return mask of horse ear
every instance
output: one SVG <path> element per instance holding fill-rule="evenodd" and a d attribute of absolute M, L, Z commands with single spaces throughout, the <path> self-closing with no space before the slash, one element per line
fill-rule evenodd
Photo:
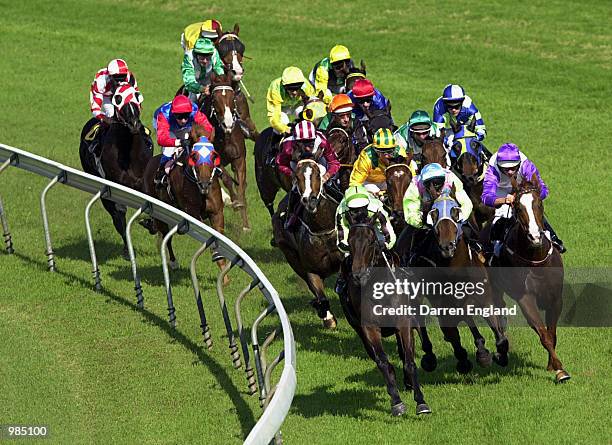
<path fill-rule="evenodd" d="M 539 192 L 540 188 L 540 185 L 539 181 L 535 172 L 533 174 L 530 183 L 531 181 L 532 186 L 536 187 L 536 188 Z"/>
<path fill-rule="evenodd" d="M 512 191 L 516 192 L 518 189 L 518 184 L 515 177 L 513 176 L 511 179 L 511 181 Z"/>
<path fill-rule="evenodd" d="M 451 210 L 451 218 L 457 223 L 459 222 L 460 218 L 460 207 L 453 207 Z"/>
<path fill-rule="evenodd" d="M 428 212 L 426 220 L 426 224 L 433 226 L 435 225 L 438 219 L 439 215 L 439 210 L 436 208 Z"/>
<path fill-rule="evenodd" d="M 360 68 L 363 72 L 364 76 L 366 73 L 366 65 L 364 60 L 362 59 L 361 58 L 360 64 Z"/>
<path fill-rule="evenodd" d="M 237 37 L 239 34 L 240 28 L 238 23 L 236 23 L 237 24 L 234 24 L 233 32 Z"/>
<path fill-rule="evenodd" d="M 454 182 L 453 182 L 451 187 L 450 196 L 451 198 L 455 199 L 456 195 L 456 187 Z"/>
<path fill-rule="evenodd" d="M 322 101 L 324 97 L 324 92 L 321 90 L 318 95 L 317 94 L 318 99 Z"/>

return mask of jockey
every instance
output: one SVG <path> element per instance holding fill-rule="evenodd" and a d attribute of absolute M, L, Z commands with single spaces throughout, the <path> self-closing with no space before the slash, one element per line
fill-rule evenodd
<path fill-rule="evenodd" d="M 480 112 L 471 99 L 460 85 L 450 84 L 444 88 L 442 96 L 436 100 L 433 110 L 433 121 L 443 129 L 443 134 L 447 148 L 452 147 L 454 139 L 466 136 L 466 127 L 470 127 L 475 134 L 478 141 L 481 142 L 486 138 L 486 128 Z M 456 134 L 452 127 L 458 124 L 460 126 Z"/>
<path fill-rule="evenodd" d="M 467 221 L 473 209 L 473 205 L 460 180 L 454 173 L 437 163 L 432 163 L 424 166 L 419 175 L 414 177 L 403 198 L 403 205 L 404 217 L 408 225 L 402 234 L 402 237 L 412 237 L 411 246 L 419 239 L 424 239 L 424 233 L 430 229 L 423 225 L 423 209 L 428 207 L 441 195 L 450 193 L 454 184 L 455 192 L 455 198 L 460 207 L 460 225 Z M 410 252 L 414 252 L 414 247 Z"/>
<path fill-rule="evenodd" d="M 174 98 L 172 102 L 165 103 L 154 112 L 154 116 L 153 125 L 157 133 L 157 143 L 162 149 L 162 156 L 160 160 L 160 165 L 155 176 L 155 184 L 161 184 L 164 176 L 167 173 L 165 168 L 168 161 L 173 160 L 177 154 L 178 148 L 188 149 L 190 142 L 188 138 L 179 138 L 177 133 L 186 133 L 190 131 L 193 125 L 199 125 L 210 135 L 208 139 L 212 140 L 214 136 L 214 130 L 207 118 L 186 96 L 180 95 Z"/>
<path fill-rule="evenodd" d="M 331 50 L 329 56 L 316 63 L 309 76 L 310 83 L 314 85 L 316 94 L 322 91 L 327 103 L 331 99 L 333 95 L 345 92 L 345 79 L 350 70 L 354 65 L 348 48 L 342 45 L 336 45 Z"/>
<path fill-rule="evenodd" d="M 198 22 L 187 26 L 181 36 L 181 45 L 185 53 L 186 54 L 192 51 L 199 38 L 205 38 L 209 39 L 214 43 L 216 43 L 218 38 L 222 35 L 222 27 L 220 22 L 214 19 L 210 19 L 202 22 Z"/>
<path fill-rule="evenodd" d="M 296 110 L 303 105 L 302 96 L 312 97 L 315 96 L 314 88 L 306 79 L 300 69 L 296 67 L 288 67 L 283 72 L 281 77 L 272 81 L 267 92 L 267 114 L 271 127 L 280 135 L 285 134 L 289 134 L 290 130 L 288 123 L 291 121 L 290 116 L 295 118 Z"/>
<path fill-rule="evenodd" d="M 189 93 L 189 98 L 195 102 L 200 94 L 210 95 L 210 89 L 211 77 L 213 70 L 218 76 L 224 73 L 223 65 L 216 49 L 211 39 L 199 37 L 196 41 L 192 50 L 184 53 L 182 65 L 182 75 L 185 88 Z"/>
<path fill-rule="evenodd" d="M 114 59 L 109 62 L 108 66 L 99 70 L 96 74 L 90 90 L 90 105 L 93 117 L 110 126 L 111 119 L 114 115 L 114 107 L 111 101 L 116 89 L 121 82 L 126 82 L 133 86 L 136 91 L 140 94 L 135 77 L 129 70 L 125 61 L 121 59 Z M 142 103 L 142 95 L 138 101 Z"/>
<path fill-rule="evenodd" d="M 483 183 L 482 201 L 485 205 L 496 208 L 491 230 L 490 238 L 493 244 L 495 256 L 499 256 L 505 234 L 512 216 L 512 205 L 516 197 L 512 193 L 511 179 L 514 178 L 519 185 L 525 179 L 530 180 L 535 174 L 539 182 L 540 188 L 540 199 L 544 200 L 548 195 L 548 188 L 542 179 L 536 166 L 519 149 L 514 143 L 505 143 L 499 147 L 498 151 L 489 159 L 489 167 L 486 172 Z M 549 232 L 549 237 L 562 254 L 566 251 L 563 243 L 558 237 L 544 216 L 543 221 L 544 228 Z"/>
<path fill-rule="evenodd" d="M 350 176 L 349 187 L 363 185 L 371 194 L 379 194 L 386 189 L 386 181 L 385 172 L 392 159 L 400 157 L 405 159 L 408 157 L 405 150 L 397 145 L 390 129 L 382 128 L 375 133 L 372 144 L 364 148 L 355 162 Z M 412 159 L 409 165 L 412 175 L 416 175 L 416 164 Z"/>
<path fill-rule="evenodd" d="M 321 122 L 318 130 L 325 131 L 328 136 L 332 130 L 338 128 L 344 131 L 351 140 L 356 153 L 358 154 L 368 143 L 368 138 L 367 131 L 361 122 L 357 121 L 354 117 L 353 113 L 354 105 L 349 96 L 341 93 L 333 97 L 329 107 L 330 112 Z"/>
<path fill-rule="evenodd" d="M 351 186 L 346 191 L 342 200 L 337 207 L 335 221 L 336 219 L 337 247 L 345 256 L 340 272 L 338 275 L 335 290 L 338 295 L 343 295 L 346 290 L 346 274 L 348 271 L 348 263 L 350 255 L 348 240 L 350 227 L 349 220 L 349 215 L 354 216 L 357 220 L 360 215 L 370 217 L 376 214 L 376 220 L 375 227 L 378 240 L 383 246 L 383 251 L 392 249 L 395 244 L 396 236 L 388 215 L 381 201 L 375 198 L 362 186 Z"/>
<path fill-rule="evenodd" d="M 338 172 L 340 165 L 335 153 L 322 133 L 317 131 L 313 123 L 307 120 L 302 120 L 294 128 L 292 136 L 285 139 L 282 145 L 281 150 L 276 159 L 278 170 L 281 174 L 291 178 L 293 176 L 294 168 L 299 160 L 307 158 L 311 158 L 317 161 L 322 168 L 323 173 L 321 180 L 323 184 L 326 182 Z M 293 211 L 293 195 L 296 195 L 294 187 L 289 194 L 287 209 L 287 217 L 285 225 L 285 229 L 289 229 L 296 223 L 300 207 Z"/>
<path fill-rule="evenodd" d="M 370 80 L 361 78 L 356 80 L 351 91 L 350 90 L 347 94 L 356 105 L 354 112 L 356 118 L 362 121 L 367 120 L 368 118 L 367 114 L 377 110 L 384 110 L 391 117 L 391 102 L 377 89 L 376 89 Z"/>
<path fill-rule="evenodd" d="M 436 139 L 441 137 L 441 133 L 437 124 L 433 123 L 428 113 L 422 110 L 415 110 L 408 121 L 397 130 L 394 134 L 397 144 L 408 152 L 411 152 L 419 168 L 421 167 L 422 157 L 422 147 L 425 141 Z"/>

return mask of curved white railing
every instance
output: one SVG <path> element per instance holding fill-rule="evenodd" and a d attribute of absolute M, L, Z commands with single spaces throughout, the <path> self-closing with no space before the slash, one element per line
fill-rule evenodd
<path fill-rule="evenodd" d="M 267 444 L 276 436 L 289 410 L 296 388 L 296 349 L 291 326 L 288 317 L 277 292 L 255 262 L 238 246 L 227 237 L 185 213 L 163 202 L 118 184 L 83 172 L 25 151 L 0 143 L 0 173 L 10 165 L 52 179 L 40 198 L 49 256 L 50 246 L 50 237 L 47 229 L 48 223 L 44 206 L 44 197 L 49 188 L 55 184 L 60 183 L 96 195 L 94 199 L 100 198 L 101 193 L 104 198 L 148 214 L 166 223 L 171 227 L 180 227 L 180 233 L 184 233 L 206 245 L 216 244 L 216 250 L 233 264 L 237 265 L 253 279 L 251 288 L 259 288 L 269 304 L 267 312 L 262 314 L 255 323 L 258 324 L 266 315 L 275 311 L 278 315 L 281 324 L 284 346 L 283 352 L 272 365 L 284 358 L 284 366 L 278 383 L 274 389 L 263 388 L 261 378 L 266 370 L 258 368 L 258 377 L 264 412 L 245 440 L 245 444 Z M 0 213 L 8 251 L 12 251 L 12 244 L 1 200 L 0 201 Z M 257 360 L 259 351 L 255 333 L 256 325 L 253 330 L 253 349 Z M 270 368 L 265 376 L 269 379 Z"/>

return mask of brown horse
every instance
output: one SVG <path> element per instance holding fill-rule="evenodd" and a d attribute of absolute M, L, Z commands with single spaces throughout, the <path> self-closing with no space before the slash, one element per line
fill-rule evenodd
<path fill-rule="evenodd" d="M 326 328 L 335 328 L 337 322 L 330 310 L 330 305 L 324 291 L 324 279 L 338 272 L 342 256 L 336 245 L 335 214 L 339 202 L 332 198 L 325 192 L 322 181 L 322 171 L 317 162 L 311 159 L 305 159 L 298 162 L 294 175 L 297 190 L 305 211 L 300 220 L 300 225 L 296 229 L 288 230 L 284 228 L 284 215 L 286 211 L 287 197 L 281 202 L 278 209 L 272 218 L 275 244 L 280 248 L 291 267 L 307 284 L 309 289 L 315 297 L 311 303 L 314 307 Z"/>
<path fill-rule="evenodd" d="M 365 78 L 367 74 L 366 71 L 366 66 L 365 62 L 361 59 L 359 68 L 355 67 L 351 68 L 345 79 L 345 91 L 348 92 L 352 90 L 355 81 L 361 78 Z"/>
<path fill-rule="evenodd" d="M 339 172 L 337 173 L 337 177 L 341 191 L 343 192 L 348 189 L 352 167 L 357 157 L 355 150 L 352 143 L 352 138 L 346 130 L 340 127 L 334 127 L 327 131 L 327 139 L 341 165 Z"/>
<path fill-rule="evenodd" d="M 231 76 L 232 86 L 235 92 L 235 98 L 237 113 L 239 117 L 238 124 L 241 130 L 247 138 L 256 141 L 259 135 L 255 125 L 250 116 L 250 111 L 247 99 L 248 92 L 243 91 L 244 87 L 242 80 L 244 70 L 242 62 L 245 50 L 245 46 L 239 37 L 239 25 L 235 24 L 232 31 L 222 34 L 216 42 L 216 46 L 223 64 L 225 73 Z"/>
<path fill-rule="evenodd" d="M 421 168 L 426 165 L 432 163 L 437 163 L 446 168 L 450 167 L 448 157 L 443 143 L 441 139 L 432 139 L 424 142 L 422 149 L 422 161 Z"/>
<path fill-rule="evenodd" d="M 140 120 L 140 101 L 137 97 L 138 93 L 127 83 L 120 83 L 112 100 L 115 110 L 111 125 L 107 127 L 94 117 L 85 124 L 81 133 L 79 153 L 82 167 L 84 171 L 93 175 L 104 178 L 139 191 L 143 189 L 143 173 L 152 155 L 152 143 L 149 135 L 149 131 Z M 111 215 L 115 229 L 120 235 L 124 243 L 123 254 L 124 258 L 129 259 L 125 234 L 126 226 L 126 208 L 102 197 L 103 205 L 107 212 Z"/>
<path fill-rule="evenodd" d="M 414 344 L 412 329 L 418 327 L 416 317 L 407 316 L 393 326 L 382 327 L 372 320 L 368 320 L 362 317 L 363 309 L 367 307 L 372 310 L 368 303 L 363 301 L 362 287 L 366 282 L 372 268 L 387 268 L 374 226 L 376 216 L 358 215 L 353 216 L 349 213 L 349 227 L 348 242 L 351 260 L 350 264 L 342 267 L 350 267 L 350 278 L 348 282 L 348 290 L 339 297 L 347 320 L 360 337 L 368 355 L 376 364 L 378 368 L 383 375 L 391 401 L 391 412 L 393 416 L 400 416 L 405 412 L 406 408 L 400 397 L 394 368 L 383 349 L 382 338 L 395 334 L 398 352 L 403 363 L 404 386 L 408 390 L 413 390 L 413 394 L 416 405 L 416 415 L 432 412 L 426 403 L 418 381 L 417 370 L 414 359 Z"/>
<path fill-rule="evenodd" d="M 154 180 L 160 162 L 161 154 L 150 159 L 144 175 L 146 193 L 176 207 L 202 222 L 209 220 L 212 227 L 220 233 L 224 233 L 224 224 L 223 203 L 219 181 L 220 171 L 218 167 L 220 163 L 219 156 L 215 150 L 210 150 L 208 144 L 195 144 L 193 149 L 183 151 L 176 161 L 174 168 L 168 173 L 168 187 L 156 188 Z M 152 234 L 158 232 L 164 237 L 170 230 L 165 222 L 157 220 L 150 230 Z M 203 130 L 195 124 L 190 133 L 190 138 L 193 144 L 200 136 L 205 135 Z M 170 239 L 168 247 L 171 268 L 176 268 L 177 264 Z M 216 261 L 221 270 L 226 262 L 217 252 L 213 252 L 213 261 Z"/>
<path fill-rule="evenodd" d="M 234 179 L 228 175 L 223 176 L 224 184 L 229 191 L 233 208 L 241 212 L 243 231 L 250 231 L 250 225 L 248 219 L 246 196 L 247 179 L 246 174 L 246 148 L 244 136 L 237 123 L 239 119 L 236 95 L 232 86 L 232 81 L 229 74 L 218 76 L 213 74 L 211 87 L 211 107 L 210 120 L 216 130 L 214 143 L 216 151 L 220 154 L 222 166 L 230 165 L 235 177 Z M 234 188 L 235 182 L 237 186 L 237 192 Z"/>
<path fill-rule="evenodd" d="M 537 332 L 541 343 L 548 353 L 548 361 L 547 370 L 555 371 L 555 381 L 559 383 L 569 379 L 569 373 L 564 370 L 555 350 L 557 342 L 556 328 L 562 309 L 562 300 L 564 272 L 561 255 L 545 234 L 543 224 L 544 209 L 540 196 L 540 185 L 535 173 L 531 179 L 523 181 L 520 186 L 512 179 L 513 192 L 515 197 L 513 205 L 514 221 L 506 236 L 500 258 L 493 257 L 491 265 L 503 267 L 503 269 L 492 268 L 491 273 L 496 277 L 493 281 L 499 292 L 505 292 L 518 303 L 528 323 Z M 545 323 L 541 317 L 538 310 L 545 311 Z"/>
<path fill-rule="evenodd" d="M 391 163 L 385 170 L 385 174 L 387 187 L 386 191 L 385 202 L 386 207 L 390 210 L 390 217 L 396 235 L 401 233 L 406 224 L 404 217 L 403 206 L 403 199 L 406 191 L 412 180 L 412 173 L 406 161 L 402 159 L 402 162 Z"/>

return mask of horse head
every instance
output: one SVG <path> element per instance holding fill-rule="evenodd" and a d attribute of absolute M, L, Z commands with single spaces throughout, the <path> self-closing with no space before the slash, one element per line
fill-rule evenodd
<path fill-rule="evenodd" d="M 455 198 L 455 186 L 453 185 L 450 194 L 443 194 L 434 200 L 431 209 L 427 214 L 427 224 L 431 226 L 437 240 L 439 250 L 444 258 L 451 258 L 454 256 L 462 231 L 460 223 L 460 218 L 461 214 L 460 207 Z"/>
<path fill-rule="evenodd" d="M 355 81 L 360 78 L 365 78 L 367 73 L 366 72 L 366 66 L 365 62 L 361 59 L 360 68 L 354 67 L 349 69 L 349 71 L 345 79 L 345 91 L 351 91 L 353 87 Z"/>
<path fill-rule="evenodd" d="M 347 131 L 339 127 L 334 127 L 327 133 L 327 141 L 332 148 L 341 164 L 352 164 L 356 158 L 351 139 Z"/>
<path fill-rule="evenodd" d="M 295 183 L 303 205 L 306 210 L 311 213 L 315 213 L 323 190 L 323 182 L 322 178 L 325 173 L 324 168 L 313 159 L 307 159 L 298 160 L 294 173 Z"/>
<path fill-rule="evenodd" d="M 466 180 L 468 184 L 473 185 L 477 183 L 481 175 L 484 164 L 482 145 L 480 143 L 475 137 L 467 137 L 456 140 L 451 149 L 456 156 L 456 168 L 462 177 Z"/>
<path fill-rule="evenodd" d="M 232 84 L 231 75 L 225 74 L 218 76 L 213 73 L 211 80 L 211 93 L 212 113 L 224 132 L 227 134 L 231 133 L 237 121 L 237 113 L 235 97 L 235 93 Z"/>
<path fill-rule="evenodd" d="M 394 219 L 398 218 L 403 221 L 403 198 L 406 191 L 412 180 L 412 174 L 409 167 L 406 162 L 403 160 L 399 162 L 393 162 L 386 168 L 385 173 L 387 188 L 387 205 L 391 208 L 392 212 L 391 217 Z"/>
<path fill-rule="evenodd" d="M 382 250 L 378 238 L 375 226 L 376 222 L 376 215 L 368 216 L 368 209 L 358 209 L 356 210 L 350 210 L 347 215 L 349 226 L 348 243 L 350 255 L 352 260 L 351 269 L 351 277 L 355 284 L 362 287 L 366 286 L 372 272 L 382 254 Z"/>
<path fill-rule="evenodd" d="M 217 50 L 224 66 L 225 72 L 231 75 L 231 81 L 238 82 L 241 80 L 244 73 L 242 62 L 244 56 L 245 46 L 239 38 L 239 25 L 235 23 L 233 31 L 225 33 L 217 40 Z"/>
<path fill-rule="evenodd" d="M 544 211 L 542 201 L 540 197 L 541 190 L 539 181 L 535 173 L 534 173 L 531 179 L 525 178 L 519 186 L 514 176 L 511 180 L 513 191 L 515 197 L 513 205 L 514 214 L 522 230 L 533 247 L 541 247 L 543 242 L 543 235 L 544 231 L 543 220 Z"/>
<path fill-rule="evenodd" d="M 422 148 L 422 166 L 432 163 L 437 163 L 446 168 L 449 168 L 448 163 L 447 154 L 443 142 L 439 139 L 434 139 L 425 141 Z"/>
<path fill-rule="evenodd" d="M 214 149 L 213 145 L 203 136 L 200 140 L 193 145 L 189 153 L 186 168 L 190 169 L 196 184 L 201 194 L 207 196 L 211 186 L 215 178 L 220 172 L 220 156 Z"/>
<path fill-rule="evenodd" d="M 139 133 L 142 126 L 140 119 L 141 105 L 143 98 L 142 94 L 138 91 L 130 84 L 126 82 L 121 82 L 117 88 L 112 98 L 112 103 L 115 109 L 115 118 L 117 122 L 125 126 L 134 134 Z"/>
<path fill-rule="evenodd" d="M 370 135 L 374 135 L 379 129 L 384 128 L 390 129 L 393 133 L 393 121 L 389 111 L 385 109 L 381 110 L 375 110 L 369 111 L 364 109 L 364 113 L 368 116 L 367 129 Z"/>

